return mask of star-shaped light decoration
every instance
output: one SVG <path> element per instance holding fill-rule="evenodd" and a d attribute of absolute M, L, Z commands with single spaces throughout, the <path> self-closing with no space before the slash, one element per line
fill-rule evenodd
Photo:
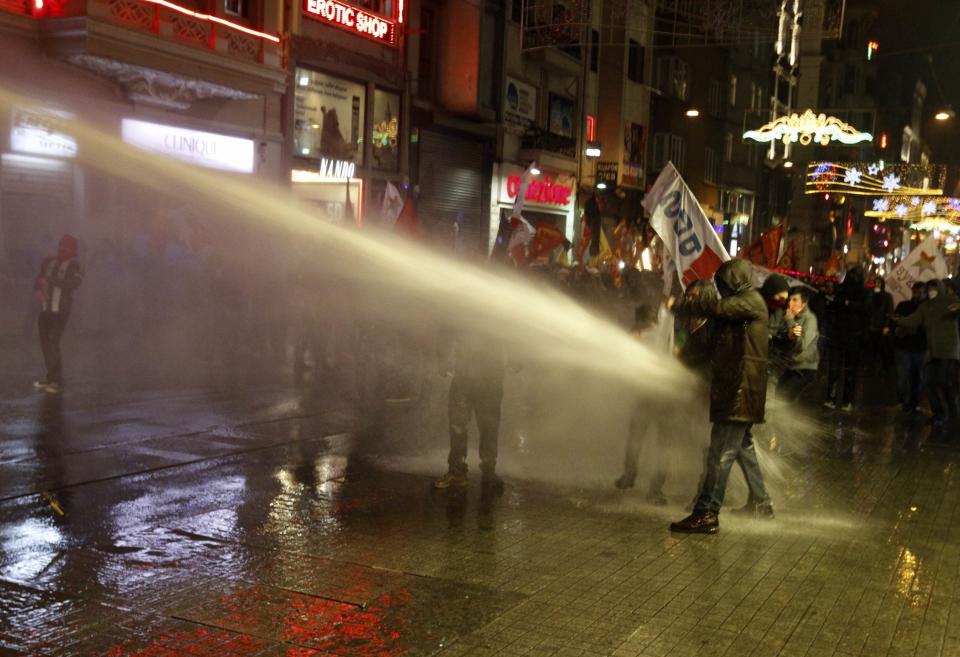
<path fill-rule="evenodd" d="M 960 212 L 960 199 L 956 198 L 950 198 L 948 202 L 949 206 L 954 210 Z"/>
<path fill-rule="evenodd" d="M 862 177 L 862 173 L 856 168 L 851 168 L 846 170 L 844 177 L 844 183 L 851 185 L 859 185 Z"/>
<path fill-rule="evenodd" d="M 875 176 L 879 173 L 880 169 L 878 165 L 876 164 L 870 164 L 868 167 L 868 171 L 869 175 L 874 176 Z"/>
<path fill-rule="evenodd" d="M 900 187 L 900 177 L 896 176 L 896 175 L 892 173 L 887 175 L 883 179 L 883 188 L 889 192 L 892 193 L 898 188 Z"/>
<path fill-rule="evenodd" d="M 830 171 L 831 167 L 828 163 L 821 163 L 816 166 L 814 171 L 811 177 L 814 179 L 818 179 Z"/>
<path fill-rule="evenodd" d="M 924 215 L 932 215 L 936 214 L 937 210 L 937 205 L 935 201 L 931 200 L 924 203 L 921 209 L 921 213 Z"/>
<path fill-rule="evenodd" d="M 902 218 L 907 214 L 908 210 L 907 204 L 902 203 L 898 203 L 895 208 L 895 212 L 897 216 Z"/>
<path fill-rule="evenodd" d="M 887 212 L 889 209 L 889 200 L 884 198 L 874 198 L 873 201 L 873 211 L 878 212 Z"/>
<path fill-rule="evenodd" d="M 916 206 L 920 204 L 920 198 L 917 196 L 913 196 L 911 199 L 911 205 Z"/>

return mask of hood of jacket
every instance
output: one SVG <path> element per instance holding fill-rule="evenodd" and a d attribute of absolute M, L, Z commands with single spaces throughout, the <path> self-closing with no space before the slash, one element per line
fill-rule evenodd
<path fill-rule="evenodd" d="M 722 264 L 715 275 L 718 280 L 722 281 L 725 286 L 735 294 L 739 294 L 746 291 L 753 289 L 753 274 L 751 264 L 745 260 L 738 258 L 734 258 Z"/>

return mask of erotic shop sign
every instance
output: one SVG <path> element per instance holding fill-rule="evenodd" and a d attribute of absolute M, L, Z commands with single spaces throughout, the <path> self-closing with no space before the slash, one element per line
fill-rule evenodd
<path fill-rule="evenodd" d="M 326 22 L 378 41 L 394 45 L 396 35 L 395 26 L 393 22 L 367 12 L 338 0 L 304 0 L 304 10 L 307 15 L 322 22 Z"/>

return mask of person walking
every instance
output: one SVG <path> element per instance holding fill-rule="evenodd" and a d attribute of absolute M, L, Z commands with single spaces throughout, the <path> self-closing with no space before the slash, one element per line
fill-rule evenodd
<path fill-rule="evenodd" d="M 37 323 L 39 338 L 46 369 L 46 377 L 33 383 L 35 387 L 51 393 L 58 393 L 62 385 L 62 360 L 60 343 L 71 311 L 73 294 L 82 282 L 81 267 L 76 259 L 78 252 L 78 240 L 68 233 L 61 238 L 56 255 L 44 259 L 34 285 L 35 295 L 41 305 Z"/>
<path fill-rule="evenodd" d="M 907 333 L 918 331 L 922 326 L 925 330 L 928 356 L 925 368 L 928 396 L 933 414 L 931 421 L 934 425 L 941 425 L 948 421 L 954 421 L 959 417 L 956 393 L 958 363 L 960 363 L 960 332 L 957 327 L 960 314 L 960 299 L 941 280 L 931 280 L 926 285 L 927 301 L 921 303 L 914 313 L 897 321 L 897 327 Z"/>
<path fill-rule="evenodd" d="M 819 366 L 819 334 L 817 317 L 808 306 L 812 295 L 808 287 L 800 285 L 790 288 L 788 304 L 784 319 L 784 336 L 780 339 L 786 367 L 777 384 L 777 396 L 787 402 L 792 403 L 798 400 L 816 379 Z"/>
<path fill-rule="evenodd" d="M 858 378 L 863 341 L 866 332 L 870 301 L 869 293 L 864 285 L 863 270 L 859 266 L 849 269 L 832 302 L 827 308 L 830 321 L 828 357 L 829 367 L 828 397 L 823 406 L 832 409 L 839 408 L 844 411 L 852 411 Z"/>
<path fill-rule="evenodd" d="M 710 411 L 712 426 L 706 474 L 691 515 L 670 525 L 671 531 L 686 533 L 715 533 L 719 531 L 719 512 L 723 504 L 730 470 L 735 460 L 742 466 L 750 493 L 750 504 L 755 508 L 759 517 L 773 518 L 773 511 L 770 497 L 765 487 L 751 432 L 752 425 L 764 421 L 767 384 L 768 328 L 768 311 L 762 296 L 753 288 L 751 264 L 741 259 L 733 259 L 722 264 L 714 277 L 720 296 L 706 295 L 680 303 L 693 306 L 690 310 L 711 319 L 714 325 Z"/>
<path fill-rule="evenodd" d="M 910 333 L 898 328 L 894 333 L 894 351 L 898 400 L 904 415 L 917 415 L 920 411 L 920 404 L 923 385 L 923 372 L 927 348 L 925 332 L 916 331 Z M 915 282 L 911 288 L 912 294 L 910 299 L 900 302 L 895 308 L 893 320 L 895 325 L 899 320 L 915 313 L 926 298 L 926 285 L 921 282 Z"/>

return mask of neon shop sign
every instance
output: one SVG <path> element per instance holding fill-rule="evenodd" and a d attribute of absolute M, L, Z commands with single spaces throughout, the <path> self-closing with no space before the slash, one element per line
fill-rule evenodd
<path fill-rule="evenodd" d="M 525 200 L 531 202 L 562 206 L 567 205 L 573 192 L 572 187 L 553 182 L 548 175 L 545 181 L 531 180 L 526 188 Z M 507 178 L 506 190 L 508 197 L 512 199 L 518 195 L 521 184 L 521 175 L 512 175 Z"/>
<path fill-rule="evenodd" d="M 322 22 L 334 25 L 380 42 L 392 45 L 396 43 L 396 25 L 393 21 L 385 19 L 338 0 L 304 0 L 304 10 L 306 14 Z"/>

